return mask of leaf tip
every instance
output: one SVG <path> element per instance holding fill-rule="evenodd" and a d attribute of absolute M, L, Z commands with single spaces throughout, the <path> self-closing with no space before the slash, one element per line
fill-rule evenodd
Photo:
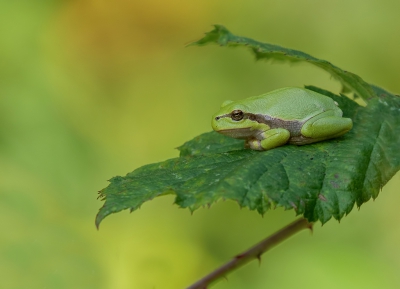
<path fill-rule="evenodd" d="M 100 211 L 96 216 L 95 221 L 95 225 L 97 230 L 99 230 L 99 227 L 101 222 L 103 218 L 100 214 Z"/>
<path fill-rule="evenodd" d="M 226 44 L 223 40 L 225 35 L 230 33 L 225 27 L 225 26 L 218 24 L 214 24 L 214 29 L 208 32 L 206 32 L 204 37 L 196 41 L 191 42 L 186 45 L 186 47 L 193 46 L 199 46 L 204 45 L 210 43 L 217 43 L 221 45 L 225 45 Z"/>

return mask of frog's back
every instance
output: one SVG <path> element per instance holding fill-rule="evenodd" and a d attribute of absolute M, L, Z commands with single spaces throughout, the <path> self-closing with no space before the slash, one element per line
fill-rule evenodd
<path fill-rule="evenodd" d="M 291 87 L 285 87 L 262 95 L 249 98 L 252 101 L 247 105 L 254 113 L 267 115 L 273 118 L 277 118 L 285 120 L 305 120 L 322 112 L 329 110 L 340 110 L 332 99 L 326 96 L 313 91 L 301 88 Z"/>

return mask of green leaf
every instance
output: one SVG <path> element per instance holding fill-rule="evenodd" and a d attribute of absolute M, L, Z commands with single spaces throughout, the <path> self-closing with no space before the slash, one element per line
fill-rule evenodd
<path fill-rule="evenodd" d="M 236 150 L 242 150 L 244 147 L 244 140 L 233 139 L 229 137 L 219 134 L 215 132 L 210 132 L 199 135 L 192 140 L 187 142 L 178 148 L 181 157 L 192 155 L 200 154 L 213 153 L 217 153 Z"/>
<path fill-rule="evenodd" d="M 241 207 L 245 207 L 263 214 L 271 208 L 278 206 L 294 210 L 312 222 L 319 220 L 324 223 L 333 217 L 338 220 L 351 211 L 355 203 L 358 207 L 370 199 L 378 196 L 379 191 L 400 168 L 400 98 L 389 93 L 380 88 L 369 85 L 353 74 L 345 73 L 351 78 L 342 78 L 345 83 L 350 82 L 353 89 L 360 95 L 369 100 L 366 107 L 360 106 L 345 96 L 339 96 L 312 86 L 307 88 L 329 96 L 339 103 L 345 116 L 353 119 L 354 127 L 350 132 L 339 138 L 303 146 L 288 145 L 263 152 L 243 149 L 243 141 L 232 139 L 213 132 L 203 134 L 179 147 L 180 157 L 163 162 L 144 166 L 128 174 L 124 177 L 118 176 L 111 179 L 108 187 L 100 191 L 100 195 L 105 201 L 96 218 L 96 226 L 108 215 L 125 209 L 136 210 L 145 202 L 161 195 L 176 194 L 175 203 L 181 207 L 188 208 L 193 211 L 202 206 L 208 206 L 221 199 L 235 200 Z M 227 30 L 218 26 L 220 30 L 208 34 L 199 44 L 209 41 L 219 41 L 221 37 L 226 42 L 233 37 Z M 309 59 L 318 64 L 319 60 L 300 52 L 287 50 L 287 54 Z M 339 76 L 341 70 L 331 65 L 331 70 L 339 71 Z M 258 43 L 245 37 L 243 41 Z M 262 47 L 277 47 L 263 43 Z M 373 90 L 368 98 L 369 90 Z"/>
<path fill-rule="evenodd" d="M 208 32 L 204 38 L 190 44 L 191 45 L 203 45 L 213 43 L 223 46 L 232 46 L 230 47 L 240 46 L 249 47 L 255 55 L 257 60 L 261 59 L 270 60 L 270 59 L 294 62 L 305 61 L 323 69 L 332 75 L 336 79 L 340 81 L 343 87 L 342 91 L 345 92 L 351 91 L 355 92 L 357 96 L 361 96 L 366 101 L 376 96 L 372 87 L 361 78 L 353 73 L 340 69 L 327 61 L 316 58 L 303 52 L 286 48 L 280 46 L 256 41 L 246 37 L 237 36 L 228 31 L 223 25 L 214 25 L 214 30 Z"/>

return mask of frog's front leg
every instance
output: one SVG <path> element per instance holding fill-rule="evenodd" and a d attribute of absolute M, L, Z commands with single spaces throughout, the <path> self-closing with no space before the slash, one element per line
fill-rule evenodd
<path fill-rule="evenodd" d="M 254 150 L 268 150 L 276 147 L 281 146 L 287 143 L 290 137 L 290 133 L 288 130 L 281 128 L 275 128 L 277 129 L 273 129 L 267 130 L 257 135 L 256 138 L 253 138 L 246 141 L 246 147 L 248 147 Z"/>
<path fill-rule="evenodd" d="M 349 118 L 343 118 L 340 111 L 329 110 L 317 115 L 306 121 L 303 125 L 301 130 L 301 134 L 306 137 L 312 138 L 316 140 L 323 140 L 332 138 L 337 137 L 344 134 L 349 131 L 352 127 L 352 120 Z"/>

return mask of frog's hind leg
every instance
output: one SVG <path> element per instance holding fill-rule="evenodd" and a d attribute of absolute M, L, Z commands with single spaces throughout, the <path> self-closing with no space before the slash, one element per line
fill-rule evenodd
<path fill-rule="evenodd" d="M 301 133 L 303 136 L 317 140 L 323 140 L 332 138 L 340 136 L 346 133 L 352 128 L 353 124 L 351 119 L 341 117 L 341 111 L 340 114 L 336 111 L 330 110 L 317 115 L 305 122 L 301 129 Z"/>

